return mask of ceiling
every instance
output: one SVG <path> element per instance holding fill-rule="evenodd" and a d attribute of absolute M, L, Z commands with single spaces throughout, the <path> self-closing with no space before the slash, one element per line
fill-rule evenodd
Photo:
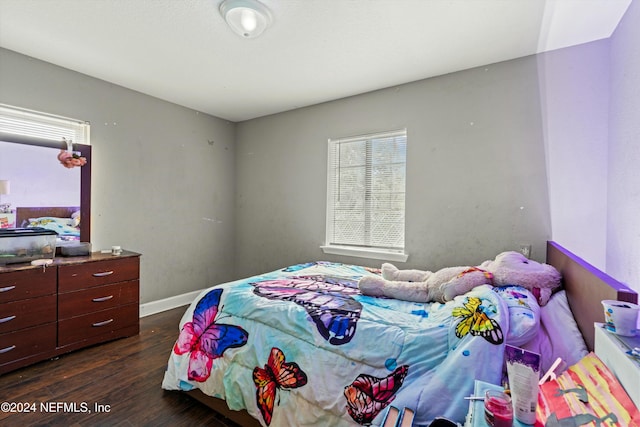
<path fill-rule="evenodd" d="M 298 108 L 426 78 L 610 37 L 632 0 L 261 0 L 273 14 L 273 24 L 257 39 L 243 39 L 229 29 L 218 11 L 221 0 L 0 0 L 0 46 L 42 60 L 168 101 L 235 122 Z"/>

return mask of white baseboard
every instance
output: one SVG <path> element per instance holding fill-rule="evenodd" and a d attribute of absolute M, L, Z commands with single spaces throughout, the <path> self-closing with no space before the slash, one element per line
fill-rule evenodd
<path fill-rule="evenodd" d="M 202 290 L 195 291 L 151 302 L 140 304 L 140 318 L 155 314 L 175 308 L 191 304 L 202 291 Z"/>

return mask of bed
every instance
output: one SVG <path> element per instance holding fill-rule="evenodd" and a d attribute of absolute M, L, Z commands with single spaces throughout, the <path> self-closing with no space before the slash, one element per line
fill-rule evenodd
<path fill-rule="evenodd" d="M 21 228 L 40 227 L 55 231 L 58 235 L 58 241 L 75 241 L 80 240 L 80 207 L 76 206 L 65 206 L 61 207 L 16 207 L 16 225 Z"/>
<path fill-rule="evenodd" d="M 468 406 L 464 398 L 472 393 L 475 379 L 499 385 L 503 378 L 503 351 L 506 344 L 517 345 L 543 354 L 543 370 L 561 355 L 568 365 L 580 359 L 593 349 L 593 322 L 604 318 L 600 299 L 619 299 L 636 302 L 637 293 L 591 266 L 554 242 L 548 242 L 547 261 L 563 274 L 563 289 L 555 294 L 547 305 L 536 309 L 535 297 L 522 288 L 496 289 L 483 285 L 445 304 L 435 303 L 423 304 L 361 295 L 357 289 L 357 280 L 364 275 L 380 273 L 374 269 L 329 262 L 314 262 L 297 265 L 207 289 L 191 304 L 183 316 L 177 341 L 171 352 L 162 385 L 164 389 L 185 392 L 243 426 L 279 426 L 328 425 L 335 426 L 380 425 L 388 405 L 415 409 L 414 426 L 428 425 L 438 415 L 463 423 Z M 523 305 L 530 309 L 524 317 L 536 321 L 520 323 Z M 562 340 L 553 338 L 562 333 Z"/>

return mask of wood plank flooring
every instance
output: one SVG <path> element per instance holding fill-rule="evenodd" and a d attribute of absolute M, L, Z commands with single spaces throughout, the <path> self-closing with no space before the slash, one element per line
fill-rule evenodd
<path fill-rule="evenodd" d="M 0 410 L 0 426 L 52 426 L 201 426 L 240 427 L 234 423 L 180 392 L 166 391 L 160 388 L 168 357 L 178 334 L 178 324 L 186 306 L 140 319 L 140 332 L 138 336 L 118 340 L 74 352 L 15 371 L 0 376 L 0 402 L 15 402 L 19 404 L 36 404 L 35 413 L 10 413 Z"/>

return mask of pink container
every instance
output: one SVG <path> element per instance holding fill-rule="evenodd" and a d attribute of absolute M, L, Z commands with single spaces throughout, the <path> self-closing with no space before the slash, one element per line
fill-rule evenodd
<path fill-rule="evenodd" d="M 511 427 L 513 423 L 513 410 L 510 396 L 502 391 L 494 390 L 487 390 L 485 396 L 484 402 L 485 414 L 485 419 L 488 425 L 492 427 Z"/>

